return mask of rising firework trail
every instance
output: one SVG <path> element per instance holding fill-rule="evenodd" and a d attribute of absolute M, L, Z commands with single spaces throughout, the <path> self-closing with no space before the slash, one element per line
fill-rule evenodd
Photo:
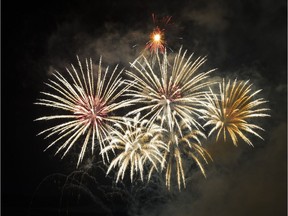
<path fill-rule="evenodd" d="M 38 134 L 47 134 L 46 138 L 53 136 L 57 137 L 54 140 L 46 149 L 58 144 L 60 145 L 55 154 L 64 151 L 62 158 L 68 153 L 72 146 L 76 144 L 82 146 L 79 155 L 77 167 L 82 160 L 91 138 L 91 143 L 92 155 L 97 140 L 101 150 L 105 147 L 104 141 L 112 129 L 111 125 L 116 123 L 121 122 L 122 117 L 112 114 L 117 110 L 129 106 L 130 102 L 126 100 L 115 102 L 129 87 L 121 77 L 122 71 L 119 72 L 116 65 L 111 75 L 108 72 L 108 66 L 104 72 L 101 66 L 101 57 L 100 59 L 97 73 L 93 74 L 95 69 L 91 60 L 86 59 L 84 67 L 82 64 L 77 56 L 79 69 L 78 71 L 71 63 L 71 69 L 66 68 L 67 73 L 67 77 L 57 71 L 53 74 L 54 80 L 50 80 L 46 84 L 50 91 L 41 92 L 45 97 L 37 101 L 36 104 L 53 108 L 54 114 L 42 117 L 35 120 L 50 121 L 55 121 L 54 125 Z M 103 160 L 105 155 L 102 154 Z"/>
<path fill-rule="evenodd" d="M 238 138 L 239 137 L 245 141 L 248 145 L 253 145 L 249 138 L 244 134 L 248 132 L 262 139 L 264 139 L 254 130 L 264 130 L 264 129 L 255 124 L 251 123 L 253 118 L 261 117 L 265 117 L 269 116 L 266 112 L 270 109 L 266 108 L 259 108 L 260 105 L 267 103 L 263 98 L 256 99 L 255 96 L 262 90 L 258 90 L 252 93 L 252 84 L 248 84 L 249 81 L 240 81 L 234 80 L 233 84 L 229 80 L 226 84 L 223 78 L 222 83 L 219 83 L 219 88 L 220 94 L 216 94 L 210 89 L 211 94 L 207 94 L 206 97 L 208 102 L 206 108 L 207 106 L 207 112 L 204 118 L 208 121 L 204 126 L 212 125 L 213 127 L 210 132 L 209 137 L 214 131 L 218 131 L 217 133 L 216 140 L 218 140 L 221 134 L 226 142 L 227 133 L 231 138 L 234 145 L 237 146 Z"/>
<path fill-rule="evenodd" d="M 131 120 L 125 118 L 124 124 L 116 123 L 115 126 L 115 130 L 112 131 L 110 136 L 108 137 L 110 144 L 103 149 L 102 152 L 104 154 L 112 150 L 116 155 L 112 161 L 107 171 L 107 175 L 113 169 L 117 167 L 118 171 L 116 181 L 117 183 L 120 178 L 123 180 L 126 171 L 130 166 L 130 176 L 131 182 L 133 182 L 134 172 L 139 174 L 142 181 L 145 170 L 150 170 L 148 177 L 148 181 L 154 169 L 158 170 L 159 164 L 163 163 L 163 156 L 162 154 L 163 150 L 167 150 L 167 146 L 162 140 L 162 132 L 165 130 L 159 126 L 154 124 L 148 128 L 147 126 L 148 120 L 139 121 L 139 114 Z"/>

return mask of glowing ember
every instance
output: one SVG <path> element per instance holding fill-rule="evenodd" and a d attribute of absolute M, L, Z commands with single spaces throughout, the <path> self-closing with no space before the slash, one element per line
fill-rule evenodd
<path fill-rule="evenodd" d="M 158 53 L 158 51 L 159 49 L 161 53 L 163 53 L 165 49 L 164 31 L 161 31 L 157 26 L 157 28 L 153 30 L 153 31 L 150 35 L 150 41 L 147 43 L 146 48 L 147 49 L 149 49 L 151 53 Z"/>

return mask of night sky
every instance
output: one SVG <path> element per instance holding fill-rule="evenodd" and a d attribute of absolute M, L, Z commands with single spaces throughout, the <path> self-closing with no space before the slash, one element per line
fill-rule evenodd
<path fill-rule="evenodd" d="M 2 1 L 1 96 L 1 215 L 159 215 L 204 216 L 208 215 L 225 216 L 256 216 L 286 215 L 287 207 L 287 34 L 287 2 L 283 0 L 233 0 L 134 1 L 125 0 L 83 1 L 69 0 L 57 1 L 16 1 Z M 212 76 L 235 79 L 251 80 L 256 89 L 263 89 L 261 96 L 267 99 L 271 117 L 262 119 L 258 122 L 266 131 L 261 133 L 265 141 L 253 137 L 254 148 L 242 143 L 236 148 L 230 143 L 208 143 L 208 148 L 215 161 L 206 167 L 207 179 L 203 177 L 197 168 L 190 174 L 186 190 L 169 192 L 159 186 L 128 185 L 115 192 L 111 188 L 112 182 L 95 164 L 97 159 L 86 158 L 80 170 L 87 172 L 75 173 L 76 156 L 72 154 L 62 160 L 58 155 L 54 157 L 55 147 L 43 152 L 49 142 L 36 134 L 47 127 L 44 122 L 35 122 L 34 119 L 42 116 L 47 110 L 33 104 L 41 96 L 39 92 L 45 89 L 44 83 L 50 78 L 53 70 L 63 71 L 68 64 L 76 62 L 76 54 L 83 58 L 92 58 L 96 63 L 101 55 L 105 66 L 118 64 L 126 68 L 138 55 L 145 45 L 153 28 L 152 13 L 160 17 L 172 16 L 171 22 L 166 30 L 167 44 L 171 52 L 176 52 L 181 47 L 198 56 L 207 55 L 208 60 L 204 67 L 217 69 Z M 82 174 L 84 185 L 80 186 L 71 180 L 65 182 L 68 175 L 75 175 L 75 182 Z M 63 191 L 63 185 L 67 186 Z"/>

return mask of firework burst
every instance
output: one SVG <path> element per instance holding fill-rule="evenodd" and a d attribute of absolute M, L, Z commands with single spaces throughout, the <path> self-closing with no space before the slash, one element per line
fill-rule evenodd
<path fill-rule="evenodd" d="M 148 49 L 151 53 L 153 53 L 157 54 L 159 50 L 162 54 L 164 52 L 165 48 L 165 42 L 166 44 L 164 37 L 164 31 L 159 29 L 159 27 L 156 27 L 150 35 L 150 39 L 148 43 L 147 41 L 146 48 L 144 49 Z"/>
<path fill-rule="evenodd" d="M 151 54 L 158 54 L 159 50 L 161 52 L 159 53 L 164 53 L 166 44 L 165 37 L 165 28 L 159 26 L 167 26 L 171 19 L 171 16 L 166 16 L 159 20 L 154 14 L 152 14 L 153 22 L 155 26 L 151 34 L 150 35 L 150 40 L 147 42 L 146 47 L 147 48 L 144 48 L 149 50 Z"/>
<path fill-rule="evenodd" d="M 117 152 L 116 157 L 112 161 L 107 171 L 107 175 L 114 167 L 119 166 L 116 182 L 118 182 L 119 178 L 123 179 L 125 175 L 126 170 L 130 165 L 130 175 L 131 183 L 133 180 L 134 173 L 140 173 L 141 180 L 143 181 L 144 168 L 148 166 L 150 170 L 148 179 L 149 179 L 154 169 L 158 170 L 158 164 L 163 164 L 163 157 L 161 152 L 168 149 L 165 144 L 161 139 L 161 135 L 164 130 L 157 125 L 153 124 L 151 127 L 147 128 L 148 120 L 139 121 L 139 113 L 132 121 L 126 118 L 124 124 L 115 124 L 116 130 L 111 131 L 111 136 L 109 137 L 110 145 L 106 146 L 102 151 L 103 154 L 110 151 Z"/>
<path fill-rule="evenodd" d="M 205 101 L 205 92 L 204 88 L 213 83 L 207 80 L 207 79 L 211 71 L 198 73 L 198 69 L 203 65 L 207 58 L 200 58 L 200 57 L 193 61 L 191 59 L 193 54 L 186 59 L 185 57 L 186 51 L 182 54 L 180 48 L 179 52 L 174 59 L 174 63 L 172 67 L 169 65 L 166 51 L 161 62 L 159 55 L 157 55 L 157 64 L 152 67 L 144 56 L 142 56 L 144 63 L 138 60 L 131 65 L 132 69 L 135 69 L 135 72 L 127 71 L 127 74 L 135 80 L 130 82 L 134 84 L 134 89 L 129 89 L 127 95 L 132 96 L 131 102 L 143 104 L 143 106 L 128 113 L 128 115 L 140 112 L 147 112 L 143 117 L 144 118 L 148 117 L 151 124 L 160 116 L 162 127 L 165 123 L 171 131 L 175 124 L 181 132 L 181 129 L 178 122 L 183 120 L 190 126 L 201 127 L 196 118 L 201 116 L 202 111 L 201 107 Z"/>
<path fill-rule="evenodd" d="M 71 63 L 72 70 L 66 68 L 68 75 L 67 79 L 57 71 L 53 74 L 55 80 L 50 80 L 46 84 L 49 88 L 50 92 L 41 92 L 46 98 L 40 99 L 35 104 L 54 108 L 65 113 L 61 114 L 56 114 L 39 118 L 35 120 L 53 120 L 57 123 L 38 134 L 47 134 L 46 138 L 56 134 L 56 138 L 46 149 L 60 142 L 60 146 L 55 154 L 59 153 L 61 150 L 65 150 L 62 157 L 64 157 L 74 144 L 78 141 L 82 145 L 78 160 L 77 165 L 82 161 L 90 139 L 92 140 L 92 154 L 93 154 L 96 138 L 100 146 L 100 150 L 104 148 L 104 140 L 112 129 L 112 124 L 119 122 L 123 118 L 111 114 L 120 108 L 129 106 L 129 101 L 123 100 L 117 103 L 116 101 L 129 87 L 121 77 L 122 71 L 118 72 L 117 65 L 109 78 L 108 72 L 108 66 L 104 72 L 101 66 L 101 57 L 99 62 L 98 73 L 94 76 L 92 60 L 86 60 L 86 73 L 77 55 L 80 72 Z M 102 156 L 104 161 L 104 154 Z"/>
<path fill-rule="evenodd" d="M 248 84 L 249 81 L 238 81 L 236 80 L 232 83 L 230 83 L 230 79 L 226 84 L 223 78 L 222 83 L 219 83 L 220 94 L 216 94 L 210 89 L 211 94 L 206 96 L 208 102 L 207 107 L 207 112 L 204 117 L 208 120 L 204 126 L 212 125 L 213 127 L 210 132 L 209 137 L 214 131 L 218 131 L 216 138 L 217 141 L 221 134 L 223 135 L 225 141 L 226 141 L 227 133 L 229 134 L 232 140 L 234 145 L 237 146 L 238 136 L 242 139 L 248 144 L 253 146 L 252 142 L 249 139 L 243 132 L 247 132 L 256 136 L 263 139 L 254 129 L 263 130 L 264 129 L 254 124 L 250 123 L 251 118 L 270 116 L 264 112 L 270 110 L 266 108 L 258 108 L 261 104 L 268 103 L 263 98 L 253 99 L 261 90 L 254 91 L 253 93 L 251 88 L 252 84 Z"/>

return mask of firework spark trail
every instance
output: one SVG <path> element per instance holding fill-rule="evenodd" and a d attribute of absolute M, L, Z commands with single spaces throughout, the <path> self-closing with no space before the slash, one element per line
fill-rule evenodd
<path fill-rule="evenodd" d="M 84 71 L 85 69 L 77 56 L 80 72 L 71 64 L 72 70 L 66 68 L 69 76 L 67 80 L 60 72 L 56 71 L 53 75 L 56 81 L 50 80 L 46 84 L 53 93 L 47 92 L 40 92 L 47 98 L 39 99 L 36 104 L 53 108 L 64 111 L 66 114 L 54 114 L 36 119 L 44 121 L 57 120 L 61 120 L 63 123 L 57 123 L 53 126 L 39 133 L 40 134 L 48 134 L 45 138 L 56 135 L 56 138 L 45 150 L 58 143 L 62 142 L 55 154 L 59 153 L 62 150 L 66 150 L 63 154 L 62 158 L 67 154 L 73 145 L 77 142 L 81 142 L 82 145 L 78 160 L 77 165 L 82 161 L 90 139 L 92 140 L 92 144 L 91 148 L 93 153 L 96 139 L 99 141 L 100 151 L 105 147 L 104 140 L 112 129 L 111 125 L 121 121 L 122 117 L 111 114 L 118 109 L 126 107 L 130 105 L 129 100 L 116 101 L 129 87 L 121 77 L 123 70 L 118 72 L 116 65 L 110 77 L 108 77 L 108 66 L 104 73 L 101 66 L 101 57 L 99 62 L 98 73 L 94 78 L 92 59 L 85 61 L 86 67 L 86 74 Z M 79 140 L 84 136 L 84 141 Z M 102 153 L 103 162 L 105 157 Z M 105 159 L 109 160 L 107 154 Z"/>
<path fill-rule="evenodd" d="M 254 91 L 253 93 L 251 88 L 252 84 L 248 84 L 249 80 L 245 82 L 235 80 L 231 85 L 230 80 L 226 84 L 223 78 L 222 83 L 219 83 L 219 88 L 220 94 L 219 96 L 210 89 L 211 94 L 207 94 L 206 97 L 208 102 L 207 105 L 207 111 L 204 118 L 208 120 L 204 126 L 212 125 L 213 127 L 210 132 L 209 137 L 214 131 L 218 131 L 216 138 L 217 141 L 222 133 L 225 142 L 227 137 L 226 132 L 230 135 L 234 145 L 237 146 L 238 139 L 237 136 L 244 140 L 247 144 L 253 146 L 252 142 L 249 139 L 243 132 L 247 132 L 256 136 L 263 139 L 254 129 L 265 130 L 257 125 L 248 122 L 252 119 L 250 118 L 263 117 L 271 116 L 265 113 L 265 112 L 269 110 L 268 108 L 256 108 L 259 106 L 267 102 L 263 98 L 253 99 L 261 90 Z"/>
<path fill-rule="evenodd" d="M 188 127 L 192 126 L 196 128 L 203 127 L 198 123 L 197 118 L 200 117 L 203 110 L 200 107 L 204 105 L 205 99 L 206 87 L 213 84 L 211 81 L 207 81 L 208 76 L 214 69 L 207 72 L 198 73 L 199 68 L 205 63 L 206 58 L 198 57 L 195 61 L 191 61 L 193 54 L 186 59 L 186 51 L 182 54 L 180 49 L 178 54 L 174 57 L 174 63 L 172 67 L 169 65 L 166 51 L 163 55 L 162 61 L 157 54 L 157 59 L 158 65 L 151 66 L 146 58 L 143 55 L 144 64 L 139 60 L 130 65 L 134 71 L 127 71 L 127 74 L 135 80 L 130 81 L 134 83 L 133 89 L 129 89 L 127 95 L 132 97 L 131 102 L 136 103 L 143 104 L 143 106 L 128 113 L 128 115 L 135 114 L 141 112 L 146 112 L 143 118 L 148 117 L 151 125 L 160 116 L 162 120 L 161 125 L 166 127 L 165 123 L 171 131 L 175 124 L 176 125 L 181 135 L 181 129 L 178 123 L 179 121 L 183 121 L 187 123 Z"/>
<path fill-rule="evenodd" d="M 133 180 L 134 172 L 138 173 L 139 171 L 141 180 L 143 181 L 143 175 L 145 167 L 151 166 L 148 177 L 148 181 L 154 169 L 158 170 L 158 164 L 161 164 L 163 161 L 163 156 L 161 152 L 168 149 L 165 144 L 161 139 L 162 133 L 164 129 L 155 124 L 148 128 L 147 127 L 148 120 L 139 121 L 139 114 L 131 120 L 125 119 L 124 124 L 115 124 L 116 130 L 112 131 L 110 137 L 108 137 L 110 145 L 105 147 L 102 151 L 103 154 L 108 152 L 112 150 L 116 152 L 117 154 L 110 164 L 110 165 L 107 171 L 107 175 L 113 169 L 117 166 L 119 166 L 116 182 L 121 178 L 122 180 L 129 165 L 130 167 L 130 175 L 131 183 Z"/>
<path fill-rule="evenodd" d="M 212 161 L 212 157 L 210 155 L 204 147 L 202 147 L 200 139 L 204 138 L 207 139 L 204 133 L 197 129 L 192 129 L 188 127 L 186 122 L 183 121 L 179 123 L 181 130 L 181 134 L 178 129 L 174 128 L 170 132 L 165 132 L 164 139 L 168 146 L 168 151 L 164 152 L 163 162 L 162 166 L 164 166 L 164 163 L 168 165 L 165 166 L 166 171 L 165 175 L 166 185 L 169 190 L 171 189 L 171 180 L 174 172 L 173 171 L 176 167 L 176 174 L 178 186 L 178 189 L 181 190 L 181 184 L 185 189 L 186 185 L 185 168 L 184 164 L 187 164 L 187 159 L 190 158 L 197 164 L 205 178 L 206 176 L 203 163 L 208 164 L 208 160 Z"/>

